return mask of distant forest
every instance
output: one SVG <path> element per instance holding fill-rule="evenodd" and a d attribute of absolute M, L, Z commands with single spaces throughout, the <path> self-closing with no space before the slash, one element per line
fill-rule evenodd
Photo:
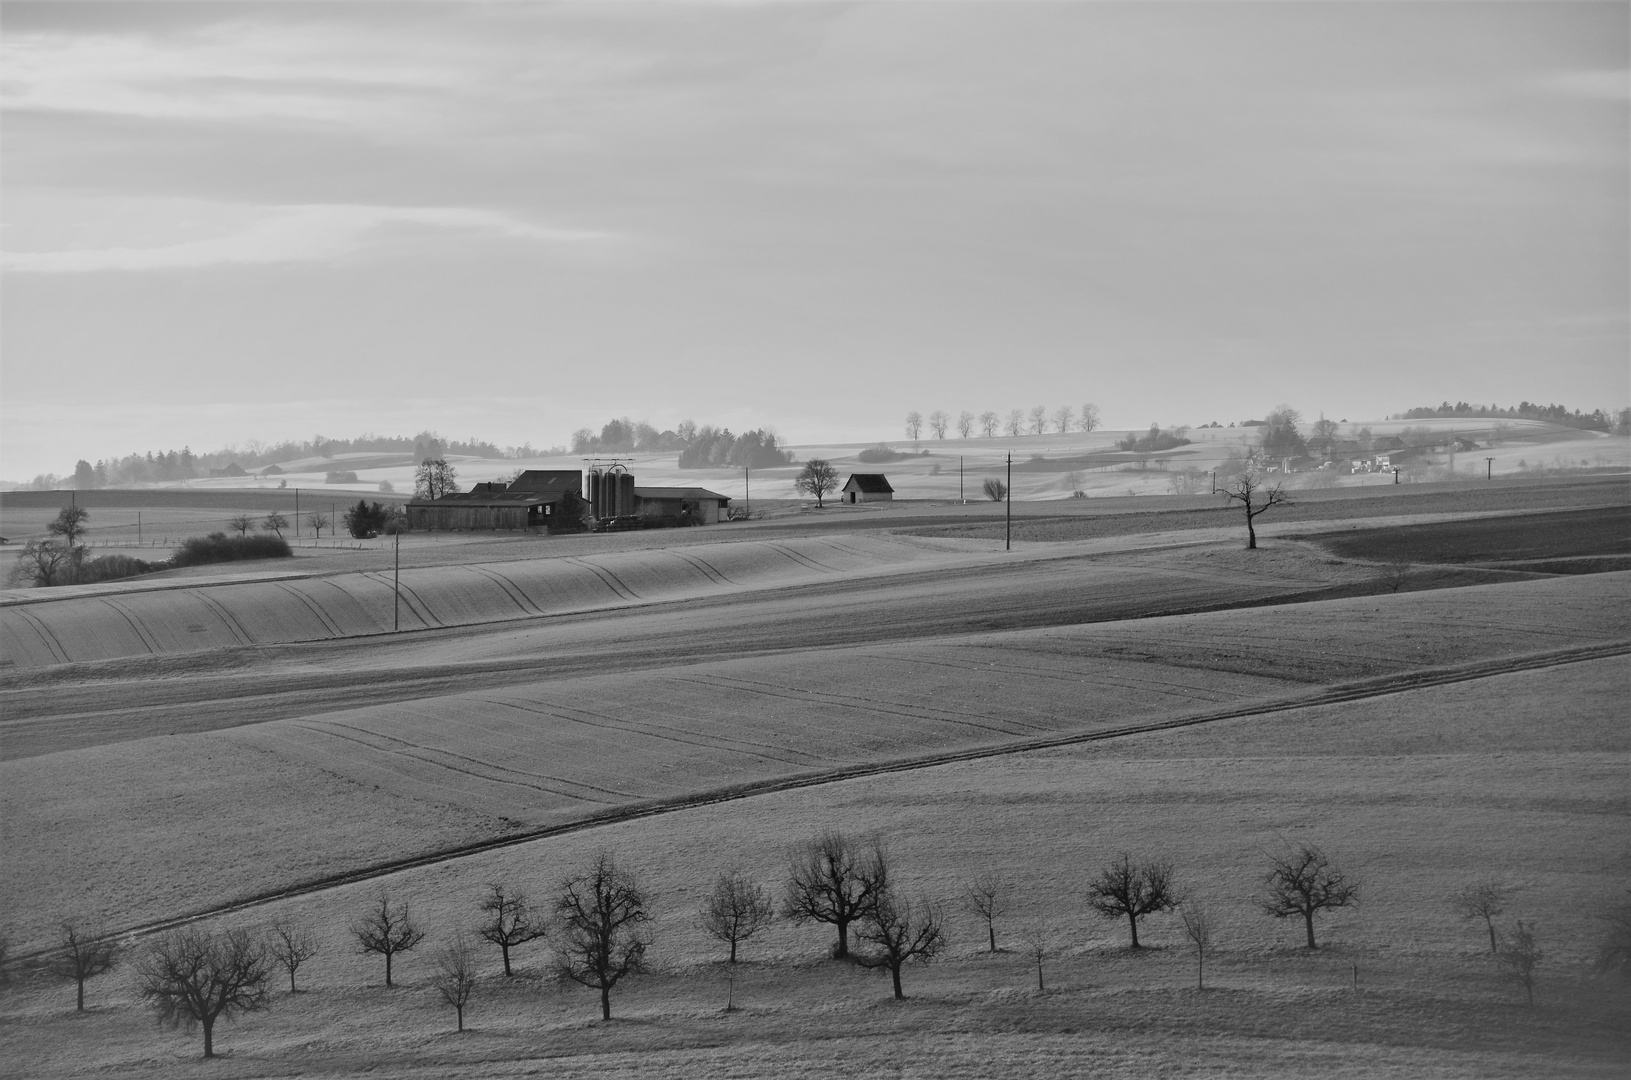
<path fill-rule="evenodd" d="M 81 459 L 70 478 L 45 473 L 35 477 L 29 486 L 43 490 L 57 489 L 68 483 L 81 490 L 125 486 L 145 482 L 182 480 L 210 475 L 211 470 L 235 467 L 249 473 L 277 463 L 306 458 L 330 458 L 341 454 L 367 452 L 411 455 L 414 461 L 439 458 L 451 454 L 491 458 L 530 458 L 561 451 L 561 447 L 540 451 L 528 445 L 501 448 L 483 440 L 449 440 L 427 430 L 410 437 L 365 434 L 353 439 L 333 439 L 318 435 L 307 441 L 289 440 L 272 445 L 253 440 L 243 447 L 231 447 L 196 455 L 187 447 L 159 452 L 133 453 L 124 457 L 92 463 Z"/>
<path fill-rule="evenodd" d="M 644 421 L 632 421 L 626 417 L 607 422 L 598 436 L 590 429 L 581 429 L 573 434 L 572 452 L 601 454 L 678 452 L 678 467 L 683 469 L 702 468 L 770 468 L 789 464 L 794 460 L 791 453 L 780 449 L 776 434 L 766 429 L 758 429 L 735 435 L 727 429 L 696 425 L 692 420 L 683 421 L 676 429 L 660 431 Z"/>
<path fill-rule="evenodd" d="M 1582 429 L 1631 433 L 1631 409 L 1623 409 L 1614 414 L 1606 413 L 1600 408 L 1588 414 L 1578 410 L 1571 411 L 1563 406 L 1554 404 L 1543 406 L 1525 401 L 1506 409 L 1493 405 L 1474 405 L 1459 401 L 1453 405 L 1446 401 L 1437 407 L 1418 407 L 1396 415 L 1392 419 L 1466 418 L 1519 419 L 1543 421 Z"/>

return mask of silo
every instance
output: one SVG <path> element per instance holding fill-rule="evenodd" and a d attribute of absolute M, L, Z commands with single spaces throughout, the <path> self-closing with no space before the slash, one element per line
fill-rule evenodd
<path fill-rule="evenodd" d="M 597 519 L 603 516 L 601 509 L 600 482 L 603 474 L 597 469 L 591 468 L 586 471 L 584 489 L 584 499 L 589 503 L 592 517 Z"/>
<path fill-rule="evenodd" d="M 616 474 L 608 471 L 600 475 L 598 487 L 598 506 L 597 517 L 608 518 L 616 516 Z"/>
<path fill-rule="evenodd" d="M 634 512 L 634 489 L 635 483 L 633 475 L 624 471 L 616 476 L 617 486 L 617 492 L 618 516 L 631 516 Z"/>

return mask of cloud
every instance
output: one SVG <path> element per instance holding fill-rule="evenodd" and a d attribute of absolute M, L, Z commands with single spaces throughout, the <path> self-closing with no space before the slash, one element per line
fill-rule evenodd
<path fill-rule="evenodd" d="M 127 246 L 28 252 L 0 252 L 0 268 L 15 272 L 51 273 L 183 269 L 205 266 L 329 262 L 382 246 L 404 230 L 416 227 L 471 236 L 553 244 L 569 244 L 607 239 L 610 233 L 542 227 L 490 211 L 466 208 L 427 208 L 332 204 L 264 208 L 257 216 L 223 234 L 175 243 L 140 247 Z"/>

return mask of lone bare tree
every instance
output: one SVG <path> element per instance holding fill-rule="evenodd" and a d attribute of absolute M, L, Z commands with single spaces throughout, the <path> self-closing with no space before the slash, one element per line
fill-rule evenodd
<path fill-rule="evenodd" d="M 290 993 L 297 993 L 296 973 L 299 967 L 317 954 L 318 948 L 310 928 L 289 918 L 279 918 L 273 922 L 269 930 L 269 951 L 273 960 L 286 969 L 289 977 Z"/>
<path fill-rule="evenodd" d="M 61 540 L 28 540 L 16 557 L 8 575 L 8 583 L 13 585 L 45 587 L 76 583 L 86 550 L 83 546 L 71 546 Z"/>
<path fill-rule="evenodd" d="M 974 414 L 965 410 L 961 412 L 957 420 L 957 429 L 961 438 L 967 439 L 972 436 L 975 420 Z"/>
<path fill-rule="evenodd" d="M 995 411 L 984 411 L 979 418 L 980 429 L 983 438 L 991 438 L 995 436 L 1000 426 L 1000 417 Z"/>
<path fill-rule="evenodd" d="M 59 950 L 54 956 L 50 966 L 52 971 L 60 977 L 74 980 L 76 984 L 76 1011 L 84 1012 L 85 985 L 86 981 L 111 970 L 118 962 L 119 948 L 114 940 L 83 931 L 72 922 L 62 922 L 59 933 Z"/>
<path fill-rule="evenodd" d="M 87 531 L 88 510 L 75 504 L 68 507 L 62 508 L 56 518 L 47 524 L 47 531 L 53 535 L 61 536 L 70 548 L 78 544 L 79 537 Z"/>
<path fill-rule="evenodd" d="M 519 890 L 509 890 L 505 883 L 493 882 L 488 885 L 489 892 L 479 903 L 480 910 L 485 913 L 485 920 L 476 930 L 482 939 L 499 947 L 501 951 L 505 977 L 512 976 L 510 953 L 511 948 L 546 936 L 547 927 L 534 921 L 526 896 Z"/>
<path fill-rule="evenodd" d="M 457 1031 L 463 1032 L 463 1012 L 473 993 L 477 982 L 473 951 L 465 934 L 461 931 L 436 955 L 436 970 L 431 979 L 431 985 L 448 1005 L 456 1009 L 457 1016 Z"/>
<path fill-rule="evenodd" d="M 290 526 L 287 518 L 279 512 L 273 511 L 265 516 L 262 521 L 263 530 L 275 532 L 281 539 L 281 530 Z"/>
<path fill-rule="evenodd" d="M 1524 987 L 1530 1007 L 1534 1006 L 1534 989 L 1537 968 L 1545 956 L 1533 937 L 1533 924 L 1518 920 L 1512 933 L 1503 938 L 1496 954 L 1496 962 L 1502 977 Z"/>
<path fill-rule="evenodd" d="M 437 499 L 459 491 L 456 469 L 443 458 L 426 458 L 415 468 L 414 493 L 416 499 Z"/>
<path fill-rule="evenodd" d="M 1213 922 L 1210 914 L 1204 905 L 1196 900 L 1186 900 L 1178 909 L 1186 935 L 1195 948 L 1197 956 L 1197 989 L 1204 990 L 1204 960 L 1211 946 L 1213 931 Z"/>
<path fill-rule="evenodd" d="M 562 880 L 556 900 L 558 969 L 563 976 L 600 992 L 603 1021 L 611 1019 L 610 992 L 622 978 L 645 971 L 645 954 L 653 939 L 645 926 L 651 919 L 648 895 L 634 875 L 617 866 L 610 852 L 600 852 L 588 868 Z"/>
<path fill-rule="evenodd" d="M 253 517 L 245 513 L 240 513 L 229 520 L 228 524 L 229 528 L 239 531 L 241 538 L 246 537 L 247 531 L 255 526 L 255 521 Z"/>
<path fill-rule="evenodd" d="M 1006 433 L 1010 436 L 1021 436 L 1024 432 L 1024 411 L 1016 408 L 1009 411 L 1004 427 Z"/>
<path fill-rule="evenodd" d="M 1254 521 L 1256 517 L 1276 505 L 1291 505 L 1292 501 L 1279 483 L 1270 487 L 1261 475 L 1249 469 L 1236 475 L 1222 490 L 1228 500 L 1241 502 L 1245 512 L 1249 538 L 1247 549 L 1257 549 Z"/>
<path fill-rule="evenodd" d="M 944 440 L 950 419 L 948 414 L 942 410 L 934 410 L 929 416 L 928 421 L 930 429 L 936 439 Z"/>
<path fill-rule="evenodd" d="M 699 912 L 699 924 L 708 935 L 729 945 L 729 963 L 735 964 L 738 944 L 748 939 L 770 924 L 774 917 L 774 907 L 771 897 L 763 887 L 741 873 L 728 872 L 719 874 L 713 890 Z"/>
<path fill-rule="evenodd" d="M 407 903 L 393 905 L 387 893 L 382 890 L 362 917 L 352 924 L 351 930 L 358 940 L 360 952 L 384 955 L 386 967 L 386 986 L 391 988 L 393 959 L 396 954 L 411 951 L 425 938 L 425 932 L 412 920 Z"/>
<path fill-rule="evenodd" d="M 923 420 L 921 415 L 915 410 L 908 413 L 905 422 L 905 435 L 915 443 L 920 439 Z"/>
<path fill-rule="evenodd" d="M 1081 409 L 1079 425 L 1082 432 L 1086 433 L 1098 429 L 1100 422 L 1100 409 L 1094 404 L 1085 402 Z"/>
<path fill-rule="evenodd" d="M 1452 905 L 1461 919 L 1483 919 L 1486 923 L 1491 955 L 1498 952 L 1498 941 L 1494 918 L 1503 913 L 1507 897 L 1507 889 L 1497 881 L 1486 879 L 1469 885 L 1456 892 L 1451 898 Z"/>
<path fill-rule="evenodd" d="M 1359 883 L 1343 872 L 1318 848 L 1307 845 L 1283 857 L 1270 856 L 1270 870 L 1264 875 L 1269 894 L 1261 902 L 1262 909 L 1274 918 L 1302 917 L 1305 922 L 1307 949 L 1317 949 L 1314 931 L 1314 917 L 1320 911 L 1357 905 L 1359 901 Z"/>
<path fill-rule="evenodd" d="M 319 512 L 314 512 L 308 515 L 308 522 L 313 531 L 316 538 L 320 540 L 322 531 L 332 529 L 332 520 L 329 515 Z"/>
<path fill-rule="evenodd" d="M 816 836 L 791 852 L 790 871 L 781 912 L 795 922 L 820 922 L 836 927 L 837 939 L 831 954 L 837 959 L 849 958 L 849 928 L 852 923 L 870 916 L 888 888 L 888 858 L 881 844 L 875 839 L 863 845 L 836 831 Z"/>
<path fill-rule="evenodd" d="M 982 490 L 988 499 L 994 502 L 1000 502 L 1008 495 L 1008 487 L 1002 480 L 993 477 L 983 480 Z"/>
<path fill-rule="evenodd" d="M 963 896 L 964 907 L 985 923 L 988 933 L 988 952 L 996 953 L 997 949 L 994 930 L 995 921 L 1007 912 L 1011 890 L 1009 883 L 997 873 L 985 872 L 976 876 L 965 889 Z"/>
<path fill-rule="evenodd" d="M 1047 411 L 1045 406 L 1037 405 L 1030 410 L 1029 417 L 1029 432 L 1034 435 L 1041 435 L 1045 433 L 1047 422 Z"/>
<path fill-rule="evenodd" d="M 859 957 L 862 966 L 887 968 L 891 973 L 894 999 L 904 999 L 901 981 L 901 968 L 913 960 L 927 964 L 945 947 L 946 941 L 943 931 L 943 917 L 938 906 L 921 899 L 915 903 L 885 891 L 857 927 L 857 939 L 879 948 L 877 953 Z"/>
<path fill-rule="evenodd" d="M 1039 920 L 1024 930 L 1021 937 L 1023 953 L 1034 962 L 1036 967 L 1038 991 L 1045 991 L 1044 976 L 1044 961 L 1050 949 L 1045 923 Z"/>
<path fill-rule="evenodd" d="M 1058 408 L 1053 415 L 1053 423 L 1057 432 L 1063 434 L 1070 432 L 1074 423 L 1074 410 L 1072 406 L 1065 405 Z"/>
<path fill-rule="evenodd" d="M 1146 915 L 1162 912 L 1177 906 L 1179 899 L 1173 884 L 1171 863 L 1160 861 L 1133 864 L 1129 853 L 1122 852 L 1117 861 L 1104 868 L 1098 880 L 1089 885 L 1087 903 L 1103 917 L 1111 919 L 1128 918 L 1131 934 L 1131 949 L 1141 948 L 1138 938 L 1138 919 Z"/>
<path fill-rule="evenodd" d="M 1414 565 L 1405 557 L 1397 555 L 1385 560 L 1381 565 L 1381 580 L 1393 593 L 1397 593 L 1402 586 L 1408 581 L 1414 570 Z"/>
<path fill-rule="evenodd" d="M 184 1023 L 189 1029 L 198 1024 L 203 1026 L 205 1058 L 213 1057 L 213 1029 L 217 1020 L 264 1007 L 271 973 L 265 944 L 241 928 L 215 935 L 195 926 L 179 930 L 154 944 L 138 965 L 139 991 L 154 1010 L 160 1024 L 174 1028 Z"/>
<path fill-rule="evenodd" d="M 837 489 L 838 485 L 838 472 L 828 461 L 821 459 L 809 459 L 794 482 L 795 490 L 806 493 L 816 498 L 819 509 L 823 504 L 824 495 Z"/>

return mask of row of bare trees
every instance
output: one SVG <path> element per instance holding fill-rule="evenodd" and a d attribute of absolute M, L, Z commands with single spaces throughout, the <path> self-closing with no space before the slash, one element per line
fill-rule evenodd
<path fill-rule="evenodd" d="M 1072 406 L 1062 406 L 1050 412 L 1046 406 L 1036 405 L 1029 410 L 1013 409 L 1004 417 L 995 411 L 985 411 L 978 416 L 968 411 L 962 411 L 955 419 L 944 410 L 934 410 L 927 415 L 927 430 L 937 439 L 947 439 L 949 430 L 955 430 L 958 436 L 965 439 L 975 437 L 976 430 L 982 438 L 995 438 L 1000 432 L 1009 436 L 1042 435 L 1051 429 L 1061 434 L 1073 431 L 1090 432 L 1100 427 L 1100 410 L 1093 403 L 1084 403 L 1079 412 Z M 905 422 L 905 435 L 914 442 L 921 440 L 925 427 L 925 417 L 915 410 L 908 413 Z"/>
<path fill-rule="evenodd" d="M 902 973 L 907 964 L 932 962 L 947 946 L 944 904 L 921 895 L 908 897 L 897 886 L 892 859 L 882 841 L 829 830 L 793 848 L 779 902 L 763 884 L 736 870 L 720 873 L 697 913 L 697 925 L 728 948 L 728 963 L 735 965 L 740 947 L 779 918 L 833 928 L 832 958 L 890 972 L 894 997 L 903 998 Z M 536 909 L 523 891 L 493 881 L 479 900 L 474 936 L 501 950 L 504 977 L 513 976 L 512 951 L 540 939 L 552 946 L 556 975 L 598 992 L 603 1020 L 611 1020 L 611 993 L 626 977 L 646 972 L 654 899 L 636 875 L 603 851 L 583 867 L 561 879 L 545 910 Z M 163 1026 L 203 1027 L 204 1057 L 212 1057 L 216 1021 L 266 1006 L 275 970 L 287 973 L 290 994 L 297 993 L 297 971 L 320 951 L 310 925 L 279 918 L 260 935 L 241 927 L 212 933 L 196 925 L 173 931 L 150 945 L 135 962 L 137 989 Z M 1180 888 L 1171 862 L 1118 853 L 1086 887 L 1086 904 L 1104 919 L 1127 922 L 1130 949 L 1138 950 L 1141 919 L 1175 911 L 1197 962 L 1197 987 L 1204 990 L 1205 966 L 1218 932 L 1214 915 L 1201 898 Z M 1305 845 L 1268 858 L 1257 907 L 1272 918 L 1302 920 L 1307 948 L 1316 950 L 1315 919 L 1324 912 L 1359 905 L 1361 883 L 1316 846 Z M 1519 920 L 1506 932 L 1496 923 L 1510 905 L 1510 890 L 1495 880 L 1483 880 L 1460 889 L 1448 899 L 1460 918 L 1483 922 L 1499 974 L 1523 987 L 1533 1006 L 1536 975 L 1543 956 L 1531 923 Z M 393 987 L 393 961 L 423 944 L 428 932 L 407 906 L 381 890 L 349 927 L 360 953 L 384 958 L 386 987 Z M 65 922 L 50 970 L 76 982 L 76 1008 L 85 1008 L 85 983 L 117 966 L 125 944 Z M 478 984 L 479 962 L 470 934 L 461 927 L 438 952 L 429 984 L 456 1014 L 458 1031 Z M 1018 888 L 1009 876 L 985 871 L 969 881 L 958 904 L 983 924 L 988 951 L 998 952 L 998 926 L 1011 915 Z M 1600 914 L 1606 930 L 1595 965 L 1599 971 L 1631 978 L 1631 904 L 1630 898 Z M 1038 989 L 1044 989 L 1044 961 L 1053 949 L 1044 920 L 1021 928 L 1019 952 L 1036 968 Z M 5 940 L 0 938 L 0 972 L 4 971 Z"/>

